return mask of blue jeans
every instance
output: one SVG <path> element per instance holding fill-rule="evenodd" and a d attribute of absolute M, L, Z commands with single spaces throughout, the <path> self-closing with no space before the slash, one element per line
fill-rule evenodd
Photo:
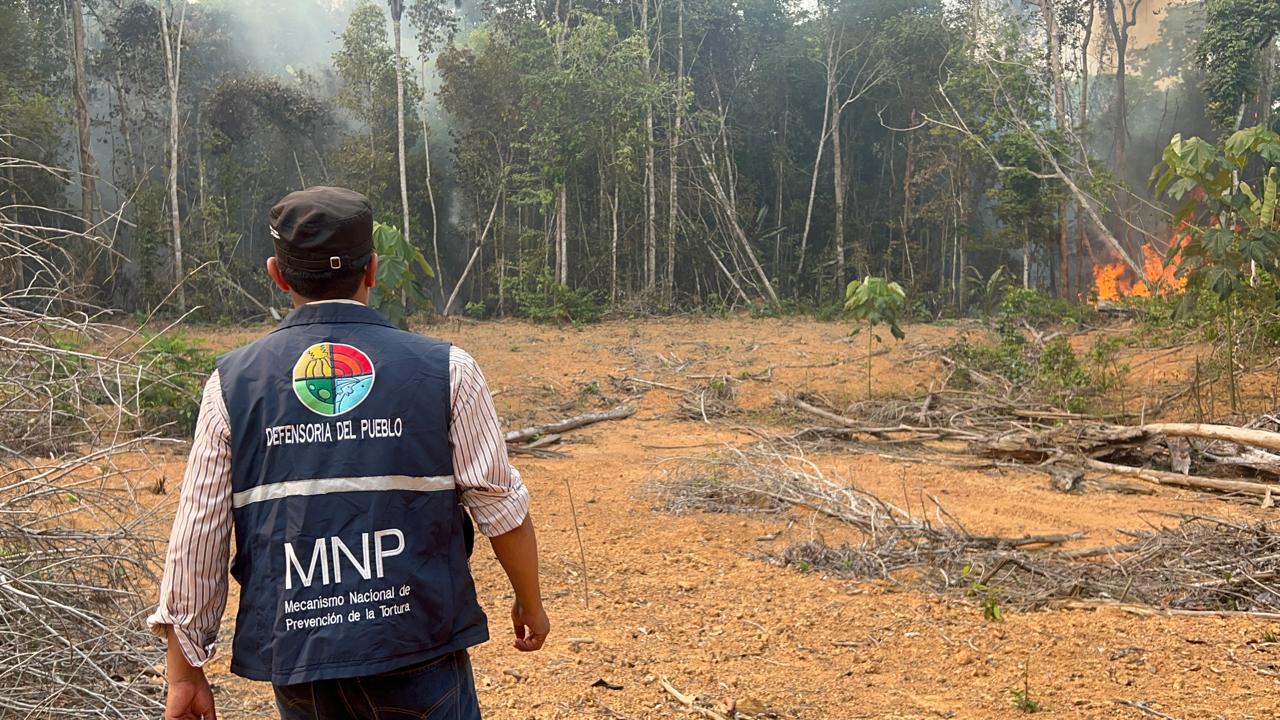
<path fill-rule="evenodd" d="M 320 681 L 275 687 L 276 703 L 283 720 L 481 720 L 469 655 L 462 650 L 457 652 L 397 670 L 367 677 Z"/>

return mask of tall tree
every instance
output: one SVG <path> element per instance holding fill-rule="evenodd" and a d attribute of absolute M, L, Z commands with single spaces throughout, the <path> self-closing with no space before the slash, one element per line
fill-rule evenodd
<path fill-rule="evenodd" d="M 685 38 L 684 34 L 685 8 L 684 0 L 677 0 L 677 26 L 676 43 L 677 61 L 675 99 L 673 107 L 668 149 L 670 168 L 668 195 L 668 218 L 666 260 L 666 270 L 664 282 L 664 304 L 668 307 L 673 306 L 675 293 L 676 241 L 678 232 L 680 207 L 679 200 L 680 147 L 686 99 L 685 94 Z"/>
<path fill-rule="evenodd" d="M 71 0 L 70 9 L 72 24 L 72 62 L 74 78 L 75 113 L 78 136 L 81 197 L 81 214 L 86 235 L 94 232 L 97 193 L 96 186 L 97 166 L 93 154 L 85 60 L 85 30 L 82 0 Z"/>
<path fill-rule="evenodd" d="M 656 293 L 657 273 L 657 209 L 654 111 L 652 101 L 646 108 L 645 124 L 646 132 L 645 161 L 645 199 L 646 203 L 645 228 L 645 290 L 652 297 Z M 650 24 L 651 4 L 650 0 L 641 0 L 640 19 L 640 29 L 645 45 L 644 66 L 647 78 L 652 80 L 654 70 L 652 57 L 653 53 L 650 37 Z"/>
<path fill-rule="evenodd" d="M 1275 74 L 1277 36 L 1280 32 L 1280 4 L 1272 0 L 1208 0 L 1206 16 L 1206 24 L 1195 55 L 1205 69 L 1203 88 L 1207 97 L 1210 117 L 1222 132 L 1238 129 L 1242 124 L 1251 97 L 1256 97 L 1256 120 L 1261 121 L 1268 117 L 1275 101 L 1267 80 Z"/>
<path fill-rule="evenodd" d="M 1055 124 L 1060 133 L 1068 133 L 1070 129 L 1066 104 L 1065 84 L 1061 48 L 1062 36 L 1059 30 L 1054 0 L 1040 0 L 1041 15 L 1044 23 L 1053 94 Z M 1069 297 L 1071 293 L 1069 231 L 1067 213 L 1067 200 L 1064 195 L 1058 206 L 1058 234 L 1059 268 L 1058 291 L 1060 297 Z"/>
<path fill-rule="evenodd" d="M 1115 54 L 1115 80 L 1113 157 L 1114 167 L 1123 169 L 1126 162 L 1126 149 L 1129 132 L 1128 115 L 1127 81 L 1130 34 L 1137 22 L 1137 15 L 1143 0 L 1103 0 L 1103 18 L 1111 35 Z"/>
<path fill-rule="evenodd" d="M 396 83 L 396 105 L 397 151 L 400 195 L 402 210 L 402 223 L 401 232 L 405 242 L 411 244 L 409 206 L 407 186 L 405 128 L 404 58 L 402 52 L 402 43 L 401 20 L 404 10 L 404 0 L 389 0 L 393 28 L 394 44 L 394 63 Z"/>
<path fill-rule="evenodd" d="M 166 77 L 169 103 L 168 160 L 168 200 L 171 228 L 173 259 L 173 274 L 179 311 L 183 313 L 187 309 L 178 186 L 180 126 L 179 117 L 179 87 L 181 78 L 183 33 L 185 29 L 187 4 L 186 0 L 180 0 L 181 8 L 176 27 L 171 30 L 172 0 L 162 0 L 160 6 L 162 43 L 164 48 Z"/>
<path fill-rule="evenodd" d="M 443 0 L 415 0 L 408 8 L 409 19 L 417 34 L 422 73 L 422 88 L 428 88 L 428 66 L 439 47 L 452 41 L 458 29 L 457 18 Z M 420 116 L 422 129 L 426 170 L 424 180 L 427 192 L 432 227 L 431 236 L 436 276 L 442 299 L 447 285 L 445 268 L 441 260 L 440 247 L 440 226 L 432 174 L 431 147 L 431 135 L 427 113 L 429 104 L 424 102 Z"/>
<path fill-rule="evenodd" d="M 836 258 L 838 279 L 843 288 L 846 269 L 844 228 L 847 179 L 845 173 L 841 128 L 847 110 L 890 77 L 889 66 L 876 41 L 884 20 L 881 7 L 855 4 L 848 7 L 840 5 L 828 9 L 824 18 L 826 32 L 824 57 L 819 63 L 823 70 L 825 81 L 823 128 L 819 136 L 810 188 L 809 202 L 802 237 L 797 273 L 803 274 L 818 176 L 827 140 L 832 143 L 833 165 L 832 183 L 834 214 L 832 242 Z"/>

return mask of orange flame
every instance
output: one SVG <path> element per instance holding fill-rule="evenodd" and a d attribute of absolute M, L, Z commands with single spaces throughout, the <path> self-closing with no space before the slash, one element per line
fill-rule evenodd
<path fill-rule="evenodd" d="M 1098 301 L 1116 301 L 1122 298 L 1151 297 L 1154 289 L 1155 294 L 1162 297 L 1185 290 L 1186 280 L 1175 275 L 1180 261 L 1180 252 L 1174 256 L 1172 262 L 1166 264 L 1162 254 L 1148 244 L 1142 246 L 1143 264 L 1143 277 L 1138 278 L 1124 262 L 1118 262 L 1093 267 L 1094 285 Z M 1189 235 L 1175 233 L 1172 241 L 1182 248 L 1190 239 Z"/>

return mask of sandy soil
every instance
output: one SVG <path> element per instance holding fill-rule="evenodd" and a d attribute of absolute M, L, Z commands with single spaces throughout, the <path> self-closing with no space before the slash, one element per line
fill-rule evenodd
<path fill-rule="evenodd" d="M 664 676 L 679 690 L 746 711 L 796 718 L 1009 718 L 1021 716 L 1011 692 L 1027 683 L 1044 716 L 1067 718 L 1272 718 L 1280 716 L 1278 681 L 1231 658 L 1280 652 L 1253 645 L 1280 624 L 1253 619 L 1138 617 L 1116 610 L 1011 612 L 1004 623 L 987 622 L 977 606 L 880 583 L 849 582 L 773 566 L 760 558 L 825 527 L 812 519 L 659 512 L 650 485 L 685 457 L 713 452 L 719 444 L 750 441 L 742 427 L 782 424 L 773 395 L 796 388 L 819 392 L 836 404 L 865 396 L 865 347 L 841 326 L 798 320 L 680 320 L 611 322 L 579 330 L 510 323 L 451 323 L 423 329 L 472 351 L 488 376 L 505 424 L 514 427 L 611 405 L 628 398 L 641 408 L 630 420 L 593 426 L 570 434 L 563 459 L 515 458 L 531 489 L 542 548 L 544 590 L 555 631 L 543 652 L 523 655 L 510 648 L 505 611 L 511 598 L 504 577 L 486 547 L 479 547 L 473 566 L 494 639 L 473 653 L 481 703 L 489 719 L 691 717 L 659 685 Z M 1038 473 L 969 471 L 842 452 L 813 457 L 827 472 L 894 499 L 934 494 L 972 530 L 1010 534 L 1087 530 L 1086 546 L 1114 541 L 1116 530 L 1160 522 L 1157 511 L 1261 517 L 1266 512 L 1167 488 L 1151 496 L 1055 493 Z M 872 359 L 877 393 L 910 392 L 937 382 L 939 367 L 919 351 L 977 327 L 909 327 L 907 341 Z M 699 375 L 732 375 L 740 413 L 711 423 L 676 418 L 677 392 L 655 387 L 633 397 L 620 381 L 627 376 L 691 388 Z M 211 666 L 224 717 L 272 717 L 270 690 L 230 676 L 225 652 Z M 1186 370 L 1189 352 L 1127 350 L 1125 359 L 1141 387 L 1153 392 Z M 256 337 L 263 328 L 201 333 L 213 349 L 228 348 Z M 161 466 L 172 489 L 180 480 L 182 457 L 176 454 Z M 176 493 L 170 491 L 158 522 L 168 523 Z M 1116 701 L 1144 702 L 1163 715 L 1147 713 Z M 576 530 L 569 500 L 570 488 L 578 511 Z M 580 532 L 589 597 L 577 537 Z"/>

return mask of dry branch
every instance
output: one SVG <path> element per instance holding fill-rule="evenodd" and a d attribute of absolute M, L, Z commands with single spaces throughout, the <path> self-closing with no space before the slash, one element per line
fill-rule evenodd
<path fill-rule="evenodd" d="M 1257 448 L 1280 449 L 1280 434 L 1256 429 L 1216 425 L 1164 423 L 1133 426 L 1109 425 L 1099 423 L 1077 423 L 1041 432 L 1013 432 L 973 443 L 972 449 L 982 456 L 1035 464 L 1055 463 L 1137 478 L 1148 482 L 1205 491 L 1243 494 L 1264 499 L 1280 494 L 1280 484 L 1253 479 L 1257 475 L 1280 477 L 1280 457 Z M 1203 441 L 1194 456 L 1187 444 L 1189 440 Z M 1165 465 L 1169 470 L 1158 469 L 1153 465 Z M 1232 476 L 1245 472 L 1251 477 Z"/>
<path fill-rule="evenodd" d="M 709 708 L 699 704 L 697 696 L 684 694 L 674 687 L 667 678 L 661 677 L 659 681 L 664 690 L 669 694 L 688 710 L 698 714 L 710 720 L 729 720 L 724 715 Z"/>
<path fill-rule="evenodd" d="M 156 389 L 171 397 L 176 378 L 161 373 L 140 337 L 143 327 L 128 329 L 102 325 L 104 313 L 84 300 L 94 291 L 76 285 L 77 259 L 69 249 L 94 245 L 111 254 L 110 239 L 51 227 L 36 227 L 13 219 L 11 206 L 0 206 L 0 252 L 5 258 L 0 304 L 0 443 L 0 718 L 157 718 L 163 709 L 162 643 L 144 628 L 162 544 L 141 530 L 146 516 L 134 497 L 134 487 L 141 484 L 137 434 L 156 405 Z M 132 454 L 128 462 L 116 462 L 123 453 Z M 15 159 L 0 156 L 0 168 Z"/>
<path fill-rule="evenodd" d="M 910 581 L 939 591 L 993 597 L 1002 604 L 1034 608 L 1074 601 L 1116 602 L 1171 611 L 1280 613 L 1280 588 L 1273 580 L 1280 572 L 1280 528 L 1270 524 L 1243 525 L 1202 517 L 1181 518 L 1172 526 L 1140 531 L 1125 531 L 1134 541 L 1123 545 L 1059 551 L 1054 548 L 1083 537 L 1083 533 L 1014 538 L 971 534 L 935 500 L 929 511 L 908 512 L 842 479 L 829 478 L 794 445 L 762 443 L 744 448 L 732 448 L 708 457 L 686 459 L 659 487 L 668 511 L 787 513 L 794 507 L 822 514 L 857 531 L 857 540 L 836 547 L 817 542 L 792 544 L 776 559 L 780 562 L 844 576 Z"/>
<path fill-rule="evenodd" d="M 924 436 L 922 439 L 947 439 L 978 440 L 987 437 L 982 434 L 954 428 L 938 427 L 920 427 L 904 424 L 892 426 L 869 426 L 847 417 L 816 406 L 798 397 L 778 394 L 778 402 L 794 407 L 860 434 L 882 437 L 893 434 L 909 433 Z"/>
<path fill-rule="evenodd" d="M 636 407 L 625 404 L 606 412 L 588 413 L 564 419 L 543 425 L 533 426 L 505 433 L 505 440 L 508 444 L 525 442 L 551 434 L 559 434 L 597 423 L 628 418 L 635 414 Z"/>
<path fill-rule="evenodd" d="M 1170 437 L 1193 438 L 1222 441 L 1271 450 L 1280 451 L 1280 433 L 1230 426 L 1194 423 L 1161 423 L 1143 425 L 1140 429 L 1149 434 Z"/>
<path fill-rule="evenodd" d="M 1136 478 L 1157 484 L 1206 491 L 1243 494 L 1263 498 L 1274 495 L 1280 495 L 1280 484 L 1273 484 L 1236 480 L 1229 480 L 1195 476 L 1144 468 L 1138 468 L 1086 458 L 1081 461 L 1086 467 L 1103 472 Z"/>

